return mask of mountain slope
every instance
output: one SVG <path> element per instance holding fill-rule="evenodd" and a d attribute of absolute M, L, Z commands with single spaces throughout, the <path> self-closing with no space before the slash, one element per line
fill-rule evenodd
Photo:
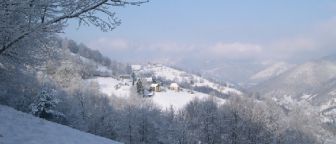
<path fill-rule="evenodd" d="M 0 105 L 0 144 L 61 144 L 117 144 L 119 143 L 102 137 L 97 136 L 77 130 L 73 129 L 69 127 L 54 123 L 41 119 L 40 119 L 28 114 L 20 112 L 8 107 Z"/>
<path fill-rule="evenodd" d="M 260 82 L 263 81 L 273 78 L 280 75 L 288 70 L 293 67 L 293 65 L 285 63 L 286 62 L 279 62 L 277 63 L 270 65 L 272 66 L 266 67 L 266 68 L 262 70 L 250 77 L 250 81 Z"/>
<path fill-rule="evenodd" d="M 311 61 L 295 67 L 277 76 L 272 79 L 266 81 L 252 88 L 253 91 L 257 91 L 264 95 L 277 96 L 289 95 L 294 97 L 298 97 L 307 94 L 316 94 L 318 90 L 324 86 L 328 82 L 336 77 L 336 62 L 322 59 L 321 60 Z"/>
<path fill-rule="evenodd" d="M 273 78 L 259 84 L 251 89 L 252 91 L 257 92 L 264 97 L 270 97 L 285 108 L 285 109 L 290 110 L 292 105 L 310 105 L 314 109 L 320 113 L 320 117 L 324 122 L 328 122 L 333 121 L 335 115 L 336 107 L 336 60 L 329 57 L 307 62 L 303 64 L 296 66 L 289 70 Z"/>

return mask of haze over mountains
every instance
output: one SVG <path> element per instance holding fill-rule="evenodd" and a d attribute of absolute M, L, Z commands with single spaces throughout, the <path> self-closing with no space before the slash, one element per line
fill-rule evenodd
<path fill-rule="evenodd" d="M 306 62 L 305 63 L 290 67 L 284 64 L 278 65 L 277 73 L 274 74 L 265 79 L 254 87 L 253 89 L 258 89 L 258 91 L 264 94 L 268 95 L 268 93 L 274 95 L 282 95 L 283 93 L 291 95 L 296 96 L 304 94 L 311 94 L 318 91 L 322 87 L 334 80 L 336 76 L 336 64 L 335 58 L 330 56 L 331 57 L 327 57 L 319 59 Z M 252 78 L 256 78 L 256 76 L 260 76 L 261 73 L 265 72 L 265 70 L 252 77 Z M 277 90 L 272 92 L 268 91 L 273 88 Z M 272 66 L 268 68 L 267 67 L 266 71 L 270 69 L 275 68 Z"/>

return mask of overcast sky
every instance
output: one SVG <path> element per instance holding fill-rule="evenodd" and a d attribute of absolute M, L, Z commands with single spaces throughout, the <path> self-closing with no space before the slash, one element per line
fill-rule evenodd
<path fill-rule="evenodd" d="M 98 29 L 93 27 L 82 27 L 78 29 L 75 23 L 71 22 L 65 32 L 65 36 L 87 45 L 93 49 L 98 49 L 105 55 L 117 60 L 129 62 L 142 62 L 151 61 L 164 62 L 173 64 L 196 60 L 200 61 L 215 60 L 253 61 L 266 63 L 269 62 L 290 60 L 298 62 L 310 59 L 314 59 L 326 55 L 336 53 L 336 0 L 330 0 L 220 0 L 150 0 L 152 1 L 139 7 L 135 6 L 130 6 L 116 9 L 118 18 L 122 19 L 122 24 L 113 31 L 109 32 L 102 32 Z"/>

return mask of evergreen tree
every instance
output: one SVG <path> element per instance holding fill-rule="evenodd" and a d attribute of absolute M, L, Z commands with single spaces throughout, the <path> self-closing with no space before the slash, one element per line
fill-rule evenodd
<path fill-rule="evenodd" d="M 55 116 L 56 116 L 63 115 L 55 110 L 56 106 L 59 102 L 59 98 L 58 100 L 55 95 L 55 90 L 53 89 L 48 88 L 44 87 L 39 93 L 37 96 L 36 100 L 31 104 L 31 110 L 32 114 L 38 117 L 50 120 L 51 119 Z"/>
<path fill-rule="evenodd" d="M 137 93 L 143 96 L 144 96 L 144 88 L 141 80 L 139 78 L 136 84 L 137 88 Z"/>
<path fill-rule="evenodd" d="M 132 85 L 134 86 L 136 80 L 136 76 L 134 72 L 133 71 L 131 75 L 132 79 Z"/>
<path fill-rule="evenodd" d="M 157 78 L 154 76 L 152 76 L 152 81 L 153 83 L 157 83 Z"/>

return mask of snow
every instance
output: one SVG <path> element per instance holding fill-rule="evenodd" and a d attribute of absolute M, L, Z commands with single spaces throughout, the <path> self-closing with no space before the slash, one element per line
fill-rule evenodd
<path fill-rule="evenodd" d="M 164 79 L 178 83 L 188 82 L 193 81 L 194 83 L 193 87 L 194 86 L 200 87 L 204 86 L 205 87 L 209 87 L 216 90 L 226 94 L 233 93 L 240 95 L 242 94 L 240 91 L 233 88 L 227 87 L 210 81 L 206 79 L 196 75 L 188 73 L 184 71 L 179 70 L 169 67 L 159 64 L 149 64 L 144 66 L 136 65 L 132 65 L 133 70 L 138 72 L 139 74 L 152 73 L 155 75 L 153 76 L 164 78 Z"/>
<path fill-rule="evenodd" d="M 166 90 L 165 92 L 156 92 L 154 96 L 150 98 L 156 104 L 162 108 L 163 110 L 168 109 L 171 107 L 172 107 L 177 110 L 180 109 L 181 109 L 188 104 L 188 103 L 197 98 L 198 99 L 202 100 L 210 98 L 214 98 L 214 101 L 218 103 L 219 104 L 224 104 L 226 101 L 223 99 L 211 96 L 208 95 L 203 93 L 195 92 L 192 94 L 188 92 L 182 91 L 178 92 L 170 90 Z"/>
<path fill-rule="evenodd" d="M 97 77 L 95 78 L 87 80 L 90 82 L 96 82 L 99 84 L 99 88 L 100 92 L 109 96 L 116 95 L 114 96 L 121 97 L 129 97 L 130 93 L 131 84 L 130 81 L 126 80 L 120 81 L 111 77 Z"/>
<path fill-rule="evenodd" d="M 158 64 L 151 64 L 146 66 L 138 65 L 132 65 L 133 71 L 140 73 L 154 72 L 155 76 L 163 77 L 168 80 L 175 81 L 177 86 L 180 81 L 181 82 L 187 79 L 190 81 L 191 79 L 194 80 L 194 86 L 208 86 L 224 93 L 232 93 L 241 94 L 241 92 L 233 88 L 225 87 L 218 84 L 212 82 L 199 76 L 194 75 L 178 70 Z M 160 92 L 155 92 L 152 96 L 145 99 L 151 100 L 155 104 L 164 110 L 171 107 L 171 106 L 175 109 L 180 109 L 196 98 L 201 100 L 209 98 L 213 98 L 216 103 L 221 104 L 225 103 L 225 99 L 223 99 L 208 95 L 208 94 L 197 92 L 190 93 L 190 90 L 184 89 L 178 92 L 173 90 L 170 90 L 166 87 L 160 86 L 164 90 Z M 120 98 L 129 98 L 131 93 L 132 83 L 130 80 L 119 80 L 115 78 L 111 77 L 95 77 L 86 81 L 91 82 L 96 82 L 99 86 L 99 91 L 104 94 L 110 96 L 114 95 Z M 150 86 L 156 86 L 154 83 Z"/>
<path fill-rule="evenodd" d="M 58 124 L 41 119 L 25 113 L 20 112 L 8 107 L 0 105 L 0 144 L 117 144 L 119 143 L 105 138 L 97 136 L 77 130 L 73 129 L 69 127 Z"/>
<path fill-rule="evenodd" d="M 318 95 L 307 94 L 303 94 L 301 97 L 301 100 L 310 101 L 315 97 Z"/>
<path fill-rule="evenodd" d="M 170 86 L 170 88 L 179 88 L 179 85 L 176 83 L 171 83 Z"/>
<path fill-rule="evenodd" d="M 321 111 L 322 111 L 331 107 L 332 107 L 336 106 L 336 98 L 330 98 L 332 99 L 328 100 L 329 101 L 325 103 L 320 106 Z"/>
<path fill-rule="evenodd" d="M 281 102 L 284 104 L 293 104 L 295 101 L 292 97 L 291 95 L 284 95 L 284 96 Z"/>
<path fill-rule="evenodd" d="M 108 73 L 112 73 L 112 70 L 107 68 L 107 67 L 100 64 L 97 64 L 98 68 L 97 66 L 97 71 L 102 72 Z"/>
<path fill-rule="evenodd" d="M 202 100 L 202 99 L 213 98 L 218 104 L 222 104 L 225 103 L 225 100 L 220 98 L 215 97 L 210 95 L 198 92 L 191 93 L 186 90 L 177 92 L 164 87 L 161 87 L 165 90 L 160 92 L 155 92 L 153 96 L 145 99 L 152 100 L 154 104 L 155 104 L 164 110 L 171 107 L 171 106 L 175 109 L 180 109 L 196 98 Z M 127 98 L 130 96 L 131 82 L 129 81 L 120 81 L 111 77 L 97 77 L 93 79 L 88 80 L 90 81 L 88 82 L 96 82 L 100 85 L 99 91 L 109 96 L 113 96 L 112 95 L 116 96 L 120 98 Z M 119 88 L 117 89 L 115 88 L 118 84 Z"/>
<path fill-rule="evenodd" d="M 89 65 L 93 65 L 95 68 L 96 72 L 103 73 L 112 74 L 112 70 L 105 66 L 85 57 L 81 56 L 77 54 L 71 53 L 71 55 L 77 58 L 79 58 L 80 61 L 84 63 Z"/>
<path fill-rule="evenodd" d="M 334 96 L 336 95 L 336 90 L 334 90 L 330 92 L 327 94 Z"/>
<path fill-rule="evenodd" d="M 159 84 L 151 84 L 151 87 L 155 87 L 159 86 Z"/>
<path fill-rule="evenodd" d="M 294 66 L 283 62 L 279 62 L 277 63 L 276 63 L 257 73 L 250 78 L 252 80 L 265 80 L 279 75 L 293 67 Z"/>
<path fill-rule="evenodd" d="M 133 71 L 137 71 L 141 70 L 142 66 L 140 65 L 132 65 L 131 67 Z"/>

